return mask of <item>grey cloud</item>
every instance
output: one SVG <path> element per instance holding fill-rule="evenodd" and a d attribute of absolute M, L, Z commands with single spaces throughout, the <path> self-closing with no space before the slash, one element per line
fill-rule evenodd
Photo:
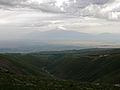
<path fill-rule="evenodd" d="M 27 2 L 30 0 L 0 0 L 0 6 L 2 9 L 6 8 L 4 9 L 8 8 L 9 10 L 9 8 L 14 10 L 14 8 L 27 8 L 32 9 L 39 10 L 43 12 L 54 13 L 62 13 L 60 8 L 56 7 L 55 5 L 55 1 L 44 3 L 38 4 L 40 3 L 34 2 L 30 2 L 32 3 Z"/>
<path fill-rule="evenodd" d="M 69 3 L 65 3 L 64 1 L 64 4 L 62 6 L 58 7 L 55 5 L 56 1 L 54 0 L 49 0 L 48 2 L 40 3 L 40 4 L 36 2 L 33 2 L 29 3 L 27 2 L 31 0 L 0 0 L 0 8 L 10 8 L 14 10 L 14 8 L 27 8 L 35 10 L 37 10 L 48 13 L 55 13 L 59 14 L 58 13 L 76 16 L 89 17 L 100 18 L 110 20 L 119 20 L 120 18 L 120 6 L 116 7 L 117 8 L 112 9 L 109 11 L 103 11 L 103 9 L 107 8 L 111 8 L 109 4 L 115 3 L 118 0 L 76 0 L 76 2 L 73 1 L 75 0 L 69 0 Z M 119 1 L 118 3 L 120 3 Z"/>
<path fill-rule="evenodd" d="M 14 7 L 22 5 L 23 3 L 27 1 L 28 0 L 0 0 L 0 5 L 8 7 Z"/>
<path fill-rule="evenodd" d="M 100 18 L 110 20 L 120 20 L 120 1 L 116 0 L 76 0 L 75 4 L 73 1 L 74 0 L 70 0 L 70 4 L 65 4 L 63 5 L 64 9 L 64 11 L 70 15 L 78 16 L 87 17 Z"/>
<path fill-rule="evenodd" d="M 102 5 L 106 4 L 107 3 L 113 2 L 115 0 L 76 0 L 75 4 L 74 2 L 73 4 L 73 0 L 70 0 L 70 2 L 72 2 L 70 6 L 74 6 L 80 8 L 84 8 L 89 5 L 91 4 Z"/>
<path fill-rule="evenodd" d="M 30 8 L 38 10 L 45 12 L 52 13 L 62 13 L 62 10 L 61 12 L 60 8 L 53 6 L 49 5 L 49 3 L 44 3 L 39 5 L 35 6 L 37 5 L 31 5 L 33 4 L 29 5 Z"/>
<path fill-rule="evenodd" d="M 87 1 L 93 3 L 91 4 L 103 5 L 107 3 L 113 2 L 115 0 L 89 0 Z"/>

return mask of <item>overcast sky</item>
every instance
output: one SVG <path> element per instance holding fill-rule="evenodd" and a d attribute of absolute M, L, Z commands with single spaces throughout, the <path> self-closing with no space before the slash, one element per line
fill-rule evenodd
<path fill-rule="evenodd" d="M 33 32 L 38 31 L 44 31 L 61 29 L 64 30 L 70 30 L 75 31 L 88 33 L 92 34 L 105 33 L 120 33 L 120 0 L 0 0 L 0 39 L 6 39 L 19 37 L 23 35 L 24 34 Z"/>

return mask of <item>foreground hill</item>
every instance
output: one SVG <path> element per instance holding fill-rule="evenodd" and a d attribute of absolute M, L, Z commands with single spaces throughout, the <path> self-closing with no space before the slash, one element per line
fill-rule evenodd
<path fill-rule="evenodd" d="M 51 65 L 50 64 L 47 68 L 51 73 L 60 78 L 67 79 L 77 80 L 85 82 L 85 81 L 94 82 L 98 82 L 115 83 L 120 83 L 120 54 L 116 55 L 104 56 L 67 56 L 63 57 L 60 59 L 56 61 Z"/>
<path fill-rule="evenodd" d="M 27 63 L 26 64 L 26 59 L 24 62 L 24 60 L 17 57 L 17 56 L 3 55 L 1 53 L 0 58 L 0 71 L 4 73 L 4 72 L 7 73 L 18 75 L 23 75 L 36 76 L 47 77 L 46 73 L 40 68 L 38 68 L 35 66 L 31 64 Z"/>
<path fill-rule="evenodd" d="M 72 54 L 70 53 L 66 55 L 64 55 L 60 57 L 51 64 L 46 67 L 47 70 L 51 73 L 57 77 L 65 79 L 75 80 L 85 82 L 87 81 L 92 82 L 97 82 L 114 83 L 120 83 L 120 49 L 88 49 L 90 50 L 77 51 L 73 51 Z"/>
<path fill-rule="evenodd" d="M 33 68 L 34 65 L 38 63 L 33 63 L 33 66 L 31 65 L 33 57 L 32 55 L 19 56 L 15 57 L 17 56 L 0 55 L 0 89 L 3 90 L 39 90 L 37 89 L 42 90 L 91 90 L 108 90 L 112 89 L 113 90 L 117 90 L 120 88 L 114 85 L 105 84 L 93 83 L 82 83 L 74 81 L 69 81 L 65 80 L 57 79 L 54 77 L 50 77 L 47 72 L 46 74 L 46 76 L 44 70 L 43 72 L 39 71 L 39 72 L 35 69 L 39 66 L 39 70 L 40 69 L 44 66 L 40 66 L 45 63 L 46 62 L 39 61 L 43 64 L 37 66 L 36 68 Z M 27 60 L 28 60 L 28 56 L 29 56 L 30 63 L 28 64 L 26 64 Z M 38 59 L 33 58 L 36 60 Z M 24 59 L 24 60 L 21 59 L 25 58 Z M 25 62 L 22 61 L 26 60 L 25 61 Z M 17 58 L 19 57 L 20 59 Z M 47 59 L 46 60 L 47 62 Z M 32 70 L 31 68 L 32 67 Z"/>
<path fill-rule="evenodd" d="M 120 49 L 87 49 L 83 50 L 57 51 L 42 52 L 38 53 L 22 54 L 1 54 L 0 57 L 0 88 L 5 89 L 10 89 L 14 90 L 19 89 L 25 89 L 30 89 L 55 90 L 91 90 L 119 90 L 120 82 L 120 54 Z"/>
<path fill-rule="evenodd" d="M 3 90 L 119 90 L 120 88 L 116 86 L 107 84 L 91 83 L 83 83 L 72 81 L 67 81 L 54 79 L 46 78 L 40 78 L 27 76 L 23 75 L 25 76 L 17 75 L 13 75 L 2 73 L 0 73 L 0 89 Z"/>

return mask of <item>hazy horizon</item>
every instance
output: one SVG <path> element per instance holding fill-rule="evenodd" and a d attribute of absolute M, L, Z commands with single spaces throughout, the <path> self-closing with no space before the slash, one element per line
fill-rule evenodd
<path fill-rule="evenodd" d="M 0 0 L 0 48 L 16 48 L 29 45 L 33 45 L 32 42 L 36 46 L 47 44 L 45 45 L 62 45 L 71 46 L 78 47 L 76 46 L 85 47 L 116 47 L 114 48 L 120 47 L 120 39 L 119 41 L 120 35 L 120 29 L 119 31 L 120 23 L 120 1 L 118 0 Z"/>

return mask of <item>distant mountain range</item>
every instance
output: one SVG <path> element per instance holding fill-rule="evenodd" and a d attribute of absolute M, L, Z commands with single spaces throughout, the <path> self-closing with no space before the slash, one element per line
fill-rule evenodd
<path fill-rule="evenodd" d="M 31 33 L 28 35 L 27 36 L 28 39 L 30 39 L 34 40 L 32 39 L 37 40 L 43 40 L 41 41 L 45 40 L 49 41 L 49 40 L 53 41 L 54 40 L 78 40 L 86 38 L 92 36 L 90 34 L 77 32 L 73 31 L 58 30 L 49 30 L 51 31 L 39 32 L 39 31 Z"/>
<path fill-rule="evenodd" d="M 27 39 L 34 40 L 38 40 L 45 41 L 43 40 L 51 41 L 64 40 L 62 41 L 71 40 L 76 40 L 85 41 L 83 40 L 90 41 L 88 40 L 94 41 L 109 42 L 113 42 L 120 41 L 120 39 L 119 41 L 120 35 L 118 34 L 107 33 L 97 34 L 82 33 L 81 32 L 71 31 L 62 30 L 58 29 L 59 30 L 52 30 L 43 32 L 37 31 L 36 33 L 36 31 L 31 33 L 26 36 Z"/>
<path fill-rule="evenodd" d="M 13 51 L 32 52 L 39 51 L 43 51 L 60 50 L 77 49 L 91 48 L 100 47 L 118 47 L 120 46 L 119 43 L 120 39 L 119 41 L 120 35 L 118 34 L 105 33 L 99 34 L 92 34 L 84 33 L 73 31 L 68 31 L 57 29 L 59 30 L 53 30 L 42 32 L 38 31 L 32 32 L 28 34 L 26 34 L 18 40 L 8 41 L 0 41 L 0 47 L 0 52 Z"/>

